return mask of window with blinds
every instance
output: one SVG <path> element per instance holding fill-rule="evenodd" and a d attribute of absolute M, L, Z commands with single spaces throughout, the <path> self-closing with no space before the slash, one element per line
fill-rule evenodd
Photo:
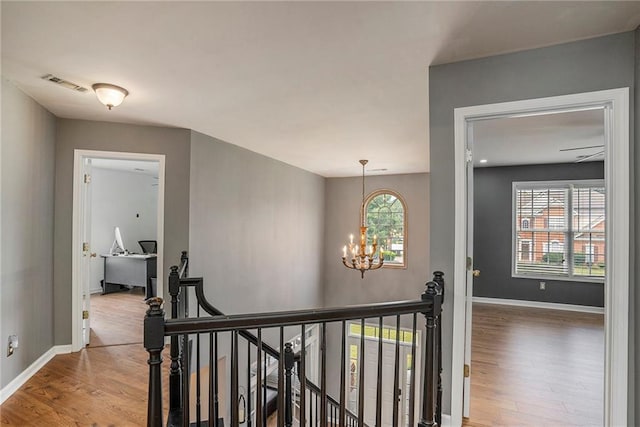
<path fill-rule="evenodd" d="M 513 276 L 520 277 L 601 281 L 605 277 L 605 193 L 603 180 L 583 181 L 519 182 L 513 183 Z"/>

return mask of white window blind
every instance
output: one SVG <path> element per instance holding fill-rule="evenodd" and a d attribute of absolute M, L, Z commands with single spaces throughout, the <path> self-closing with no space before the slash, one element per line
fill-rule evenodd
<path fill-rule="evenodd" d="M 605 204 L 604 181 L 591 181 L 517 182 L 513 184 L 513 275 L 518 276 L 526 276 L 540 278 L 584 278 L 596 280 L 605 276 L 605 234 Z"/>

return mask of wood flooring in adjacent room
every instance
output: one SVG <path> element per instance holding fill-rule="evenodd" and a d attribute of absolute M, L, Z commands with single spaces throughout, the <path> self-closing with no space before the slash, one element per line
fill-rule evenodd
<path fill-rule="evenodd" d="M 1 425 L 26 426 L 146 426 L 148 370 L 147 360 L 148 356 L 142 345 L 142 327 L 145 310 L 144 295 L 139 290 L 92 296 L 91 303 L 92 326 L 91 345 L 80 352 L 56 356 L 0 406 L 0 421 Z M 164 371 L 163 380 L 168 377 L 168 363 L 163 363 Z M 163 354 L 165 362 L 169 360 L 167 347 Z M 165 392 L 165 411 L 168 405 Z"/>
<path fill-rule="evenodd" d="M 473 311 L 470 418 L 462 424 L 468 427 L 501 426 L 602 426 L 604 409 L 604 315 L 554 310 L 473 303 Z"/>

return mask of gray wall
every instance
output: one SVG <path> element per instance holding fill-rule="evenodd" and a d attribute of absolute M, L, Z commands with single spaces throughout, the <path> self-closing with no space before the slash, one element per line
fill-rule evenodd
<path fill-rule="evenodd" d="M 403 269 L 393 268 L 383 268 L 376 271 L 366 272 L 363 280 L 359 272 L 345 268 L 341 263 L 342 249 L 348 240 L 350 234 L 358 235 L 360 223 L 361 189 L 361 177 L 345 178 L 328 178 L 326 186 L 325 235 L 324 268 L 325 274 L 324 303 L 327 307 L 390 301 L 418 299 L 425 288 L 425 283 L 431 279 L 429 257 L 429 174 L 405 174 L 398 175 L 366 176 L 366 193 L 368 194 L 378 189 L 391 189 L 402 195 L 406 203 L 408 228 L 407 252 L 407 267 Z M 327 362 L 328 372 L 339 372 L 341 333 L 338 325 L 332 323 L 327 330 Z M 339 397 L 339 376 L 328 377 L 329 391 L 333 397 Z M 411 327 L 410 318 L 403 317 L 403 327 Z M 385 324 L 395 325 L 395 318 L 385 318 Z M 425 323 L 418 320 L 420 327 Z"/>
<path fill-rule="evenodd" d="M 157 240 L 157 223 L 158 181 L 154 176 L 141 173 L 92 167 L 91 178 L 91 251 L 99 255 L 109 253 L 114 240 L 114 227 L 119 227 L 125 248 L 131 252 L 141 252 L 138 240 Z M 90 259 L 90 279 L 89 292 L 94 293 L 102 291 L 101 282 L 104 278 L 104 258 L 98 256 Z"/>
<path fill-rule="evenodd" d="M 243 313 L 319 307 L 322 303 L 322 263 L 324 224 L 324 178 L 208 136 L 191 131 L 190 249 L 190 276 L 204 276 L 206 296 L 211 303 L 224 313 Z"/>
<path fill-rule="evenodd" d="M 639 106 L 631 116 L 629 120 L 634 131 L 636 145 L 632 144 L 630 153 L 632 181 L 632 195 L 631 206 L 635 207 L 635 214 L 632 218 L 630 232 L 635 238 L 631 250 L 631 265 L 635 265 L 635 271 L 632 271 L 632 278 L 640 278 L 640 218 L 640 171 L 636 170 L 640 162 L 640 149 L 639 145 L 640 133 L 640 27 L 635 32 L 635 90 L 631 92 L 631 102 L 635 102 L 635 106 Z M 640 422 L 640 378 L 640 357 L 634 357 L 640 354 L 640 317 L 635 314 L 635 308 L 640 307 L 640 292 L 636 290 L 634 285 L 636 282 L 632 279 L 630 288 L 632 305 L 630 311 L 630 323 L 633 327 L 630 336 L 630 343 L 629 360 L 636 362 L 630 364 L 629 375 L 634 385 L 629 392 L 630 411 L 629 424 L 633 421 Z"/>
<path fill-rule="evenodd" d="M 325 306 L 337 306 L 412 299 L 417 299 L 424 290 L 425 283 L 431 279 L 429 263 L 429 174 L 407 174 L 399 175 L 366 176 L 366 193 L 368 194 L 378 189 L 391 189 L 402 195 L 407 205 L 408 236 L 407 247 L 407 269 L 386 268 L 366 273 L 363 280 L 359 272 L 347 269 L 341 264 L 342 248 L 347 242 L 350 234 L 358 235 L 360 223 L 361 189 L 361 177 L 345 178 L 328 178 L 326 186 L 325 235 L 324 270 L 325 274 L 324 301 Z"/>
<path fill-rule="evenodd" d="M 54 345 L 53 320 L 53 212 L 54 208 L 53 183 L 54 175 L 55 117 L 10 83 L 2 79 L 1 115 L 3 123 L 1 133 L 1 231 L 1 267 L 0 340 L 2 347 L 0 359 L 0 388 L 4 387 L 44 353 Z M 7 358 L 5 350 L 9 334 L 18 334 L 20 345 L 12 357 Z"/>
<path fill-rule="evenodd" d="M 166 155 L 165 168 L 164 264 L 166 276 L 170 265 L 179 263 L 180 251 L 188 249 L 189 240 L 189 173 L 190 151 L 190 131 L 182 129 L 65 119 L 58 119 L 57 126 L 55 161 L 56 166 L 55 187 L 55 214 L 54 293 L 55 312 L 54 317 L 55 344 L 71 344 L 71 292 L 72 264 L 71 259 L 73 184 L 73 161 L 75 149 L 162 154 Z"/>
<path fill-rule="evenodd" d="M 474 267 L 481 271 L 481 275 L 474 279 L 473 288 L 474 296 L 560 303 L 604 307 L 604 288 L 603 283 L 580 282 L 545 279 L 547 289 L 542 292 L 539 288 L 540 279 L 514 278 L 511 273 L 512 259 L 512 182 L 521 181 L 604 179 L 604 162 L 589 162 L 587 163 L 475 168 L 474 173 Z"/>
<path fill-rule="evenodd" d="M 451 278 L 453 270 L 454 240 L 454 144 L 453 117 L 454 108 L 500 102 L 544 97 L 623 87 L 630 87 L 634 92 L 635 54 L 634 32 L 628 32 L 609 36 L 509 54 L 431 67 L 429 72 L 431 176 L 431 267 L 443 270 Z M 445 315 L 443 323 L 443 347 L 445 400 L 444 405 L 445 413 L 450 411 L 450 392 L 452 317 Z M 445 302 L 445 313 L 452 313 L 452 298 Z M 630 334 L 632 340 L 637 329 L 633 323 Z M 640 264 L 636 251 L 635 264 Z M 629 425 L 634 425 L 633 419 L 629 419 Z M 636 224 L 640 219 L 636 216 Z"/>

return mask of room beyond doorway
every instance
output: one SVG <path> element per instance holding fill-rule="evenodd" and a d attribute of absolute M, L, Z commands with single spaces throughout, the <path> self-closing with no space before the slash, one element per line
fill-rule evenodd
<path fill-rule="evenodd" d="M 91 321 L 94 317 L 91 308 L 91 294 L 119 291 L 127 292 L 142 288 L 145 292 L 139 294 L 138 298 L 141 304 L 150 293 L 163 297 L 163 262 L 164 198 L 164 155 L 75 150 L 74 157 L 73 232 L 72 267 L 72 349 L 76 352 L 91 342 Z M 146 249 L 139 246 L 139 240 L 152 240 L 156 242 L 156 253 L 148 254 Z M 122 344 L 129 339 L 124 338 L 115 344 Z M 94 188 L 102 193 L 94 197 Z M 94 174 L 98 180 L 92 184 Z"/>
<path fill-rule="evenodd" d="M 604 283 L 605 300 L 604 315 L 605 328 L 604 399 L 604 425 L 626 425 L 628 399 L 629 301 L 629 259 L 630 245 L 629 232 L 630 222 L 628 213 L 630 208 L 629 193 L 629 88 L 609 90 L 459 108 L 454 109 L 455 133 L 455 220 L 453 328 L 452 370 L 451 379 L 451 407 L 452 425 L 461 425 L 462 421 L 464 390 L 468 391 L 468 381 L 465 377 L 463 367 L 471 353 L 470 339 L 471 319 L 470 315 L 472 296 L 468 278 L 473 278 L 473 267 L 468 268 L 468 227 L 470 222 L 468 195 L 473 193 L 469 189 L 468 168 L 472 153 L 469 148 L 468 123 L 485 118 L 509 116 L 529 116 L 561 111 L 573 111 L 588 108 L 605 108 L 605 147 L 604 145 L 606 209 L 608 216 L 605 231 L 610 243 L 606 248 L 607 268 Z"/>

